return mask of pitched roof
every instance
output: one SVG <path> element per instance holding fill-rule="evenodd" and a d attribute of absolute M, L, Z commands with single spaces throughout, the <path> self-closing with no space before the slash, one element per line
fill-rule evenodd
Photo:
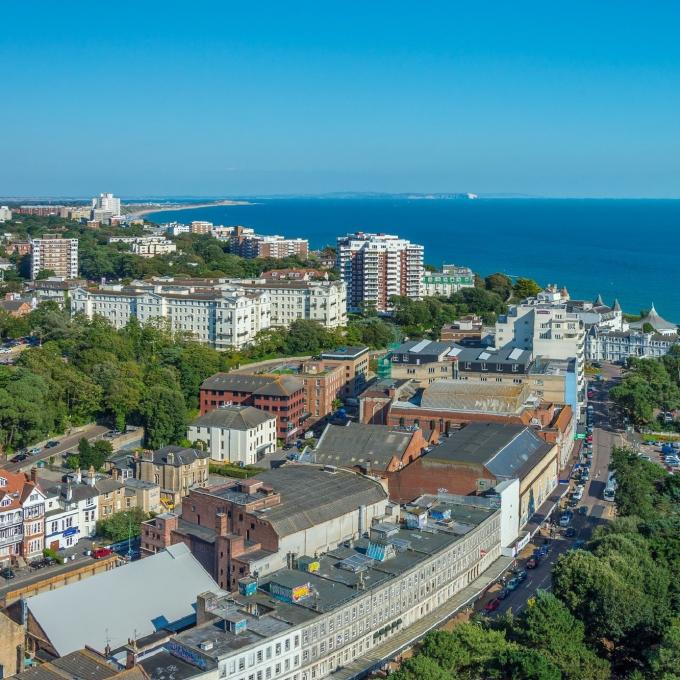
<path fill-rule="evenodd" d="M 275 420 L 275 416 L 271 414 L 250 406 L 225 406 L 217 409 L 195 419 L 189 426 L 206 427 L 215 427 L 243 431 L 254 428 L 270 420 Z"/>
<path fill-rule="evenodd" d="M 254 478 L 272 486 L 281 496 L 281 503 L 263 511 L 260 516 L 264 520 L 268 520 L 279 535 L 284 536 L 313 527 L 346 514 L 349 509 L 357 508 L 362 505 L 371 505 L 386 499 L 388 494 L 377 480 L 346 470 L 327 472 L 319 466 L 308 465 L 288 464 L 274 470 L 269 470 L 259 474 Z"/>
<path fill-rule="evenodd" d="M 201 385 L 201 389 L 224 391 L 244 392 L 261 395 L 274 396 L 287 396 L 304 388 L 303 381 L 292 376 L 259 375 L 236 373 L 217 373 L 205 380 Z"/>
<path fill-rule="evenodd" d="M 479 383 L 462 380 L 446 379 L 448 380 L 437 380 L 427 386 L 423 391 L 420 406 L 426 409 L 505 414 L 515 414 L 519 412 L 529 396 L 530 390 L 526 384 L 506 385 L 495 383 Z"/>
<path fill-rule="evenodd" d="M 314 453 L 317 463 L 348 467 L 369 465 L 377 469 L 386 469 L 393 457 L 401 459 L 414 436 L 414 432 L 382 425 L 363 424 L 351 422 L 345 426 L 331 424 L 327 425 L 317 444 Z"/>
<path fill-rule="evenodd" d="M 427 455 L 428 458 L 481 465 L 485 467 L 496 477 L 509 478 L 525 476 L 553 447 L 542 439 L 532 430 L 522 425 L 485 422 L 473 422 L 446 438 Z"/>
<path fill-rule="evenodd" d="M 652 304 L 651 308 L 647 315 L 635 322 L 630 324 L 630 328 L 642 328 L 646 324 L 650 324 L 656 331 L 671 331 L 676 332 L 678 329 L 677 325 L 662 318 L 657 312 L 653 303 Z"/>
<path fill-rule="evenodd" d="M 168 445 L 153 452 L 153 462 L 157 465 L 171 465 L 178 467 L 185 465 L 190 465 L 198 459 L 204 459 L 208 457 L 208 453 L 199 449 L 189 448 L 173 445 Z"/>
<path fill-rule="evenodd" d="M 44 592 L 27 599 L 26 605 L 57 652 L 61 656 L 87 646 L 102 651 L 109 645 L 114 649 L 127 643 L 129 638 L 146 636 L 162 628 L 185 625 L 194 619 L 196 595 L 206 591 L 219 592 L 219 586 L 204 569 L 185 544 L 179 543 L 159 553 L 55 590 Z M 68 625 L 65 625 L 64 612 L 68 612 Z"/>
<path fill-rule="evenodd" d="M 12 676 L 16 680 L 108 680 L 119 674 L 109 665 L 104 657 L 90 650 L 80 649 L 48 662 L 38 665 Z"/>

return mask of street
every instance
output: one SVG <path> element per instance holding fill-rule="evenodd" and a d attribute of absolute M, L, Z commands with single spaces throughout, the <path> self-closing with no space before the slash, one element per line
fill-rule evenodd
<path fill-rule="evenodd" d="M 587 401 L 592 407 L 593 438 L 592 445 L 593 454 L 590 480 L 586 482 L 583 498 L 574 509 L 574 516 L 570 525 L 574 530 L 574 536 L 566 537 L 564 531 L 556 527 L 552 540 L 546 531 L 542 536 L 540 531 L 523 550 L 517 560 L 517 568 L 526 571 L 526 579 L 519 586 L 500 601 L 498 608 L 488 615 L 494 617 L 510 610 L 516 613 L 521 611 L 538 590 L 550 590 L 552 567 L 559 556 L 576 545 L 581 545 L 590 538 L 593 530 L 597 525 L 612 518 L 615 504 L 603 500 L 603 493 L 607 480 L 612 447 L 624 444 L 625 440 L 618 413 L 609 397 L 609 391 L 620 378 L 621 369 L 612 365 L 605 365 L 601 371 L 603 379 L 599 381 L 593 379 L 589 380 L 589 387 L 594 395 Z M 548 554 L 540 560 L 536 569 L 527 569 L 526 564 L 533 551 L 545 544 L 549 549 Z M 488 594 L 474 607 L 482 613 L 486 604 L 497 597 L 502 588 L 502 584 L 498 584 L 489 589 Z M 504 576 L 506 584 L 515 574 L 508 571 Z M 586 515 L 576 511 L 581 507 L 587 508 Z M 560 512 L 556 509 L 552 517 L 558 520 Z M 568 496 L 561 502 L 566 506 Z"/>
<path fill-rule="evenodd" d="M 104 426 L 93 424 L 77 429 L 70 434 L 59 436 L 54 436 L 51 440 L 60 442 L 57 446 L 47 449 L 44 448 L 46 441 L 38 443 L 29 448 L 38 447 L 41 449 L 39 453 L 31 456 L 18 463 L 12 463 L 8 462 L 1 466 L 11 472 L 26 471 L 37 464 L 40 460 L 47 460 L 51 457 L 60 454 L 77 447 L 80 439 L 84 437 L 91 441 L 98 439 L 109 429 Z"/>

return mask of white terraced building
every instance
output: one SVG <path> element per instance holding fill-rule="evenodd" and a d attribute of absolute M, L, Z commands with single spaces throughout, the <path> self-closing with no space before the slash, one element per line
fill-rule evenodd
<path fill-rule="evenodd" d="M 235 287 L 220 290 L 193 292 L 187 290 L 176 292 L 163 291 L 161 286 L 142 287 L 110 285 L 97 288 L 78 288 L 72 294 L 72 314 L 81 313 L 90 318 L 96 315 L 104 317 L 116 328 L 123 328 L 133 316 L 143 324 L 159 319 L 168 320 L 173 331 L 187 333 L 195 339 L 218 349 L 241 348 L 253 342 L 257 333 L 270 326 L 270 300 L 267 293 L 250 291 Z"/>
<path fill-rule="evenodd" d="M 294 321 L 300 319 L 316 321 L 328 329 L 347 326 L 347 291 L 345 283 L 341 281 L 275 281 L 262 279 L 246 280 L 239 279 L 229 282 L 234 285 L 241 285 L 247 290 L 264 292 L 268 294 L 271 302 L 271 326 L 287 327 Z"/>

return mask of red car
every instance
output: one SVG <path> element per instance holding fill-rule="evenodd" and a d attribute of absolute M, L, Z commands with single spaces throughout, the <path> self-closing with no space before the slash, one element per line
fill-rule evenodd
<path fill-rule="evenodd" d="M 593 437 L 591 433 L 590 435 L 587 436 L 586 439 L 587 442 L 590 443 L 593 441 Z"/>
<path fill-rule="evenodd" d="M 592 391 L 588 391 L 587 394 L 588 398 L 591 399 L 594 397 L 594 392 Z"/>
<path fill-rule="evenodd" d="M 113 551 L 109 548 L 97 548 L 92 553 L 92 557 L 95 559 L 101 559 L 109 556 L 113 554 Z"/>
<path fill-rule="evenodd" d="M 488 612 L 492 612 L 496 610 L 497 610 L 500 605 L 501 601 L 499 598 L 494 598 L 485 605 L 484 609 Z"/>

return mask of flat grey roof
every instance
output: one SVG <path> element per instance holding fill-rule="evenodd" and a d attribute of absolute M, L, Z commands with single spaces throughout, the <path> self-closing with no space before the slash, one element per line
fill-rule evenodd
<path fill-rule="evenodd" d="M 349 346 L 345 347 L 340 347 L 333 350 L 322 352 L 321 357 L 329 359 L 336 359 L 357 358 L 369 350 L 368 346 Z"/>

